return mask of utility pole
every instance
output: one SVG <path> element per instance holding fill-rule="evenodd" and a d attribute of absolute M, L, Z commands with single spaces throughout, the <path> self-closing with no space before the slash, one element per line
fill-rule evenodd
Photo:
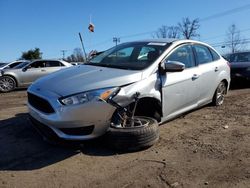
<path fill-rule="evenodd" d="M 119 42 L 120 44 L 120 38 L 116 37 L 113 37 L 113 41 L 116 45 L 116 47 Z"/>
<path fill-rule="evenodd" d="M 79 31 L 79 36 L 82 47 L 85 57 L 86 62 L 87 60 L 87 56 L 84 46 L 81 34 Z"/>
<path fill-rule="evenodd" d="M 68 51 L 66 50 L 61 50 L 63 58 L 62 56 L 63 61 L 65 57 L 65 53 Z"/>

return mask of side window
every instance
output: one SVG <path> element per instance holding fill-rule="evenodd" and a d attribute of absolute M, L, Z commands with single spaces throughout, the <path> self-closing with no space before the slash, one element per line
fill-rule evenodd
<path fill-rule="evenodd" d="M 180 47 L 179 47 L 172 52 L 167 58 L 166 61 L 177 61 L 182 63 L 185 64 L 186 69 L 187 68 L 194 67 L 195 65 L 195 64 L 192 48 L 190 45 L 185 45 Z"/>
<path fill-rule="evenodd" d="M 29 68 L 44 68 L 45 66 L 45 62 L 43 61 L 37 61 L 29 65 Z"/>
<path fill-rule="evenodd" d="M 194 45 L 194 48 L 196 52 L 197 60 L 199 64 L 203 64 L 208 63 L 213 61 L 212 55 L 211 54 L 209 50 L 206 46 L 198 45 Z"/>
<path fill-rule="evenodd" d="M 245 52 L 247 53 L 238 53 L 234 56 L 236 56 L 236 60 L 234 61 L 241 62 L 249 62 L 250 60 L 250 53 Z"/>
<path fill-rule="evenodd" d="M 212 49 L 210 47 L 210 51 L 212 55 L 214 61 L 221 59 L 220 58 L 220 56 L 216 53 L 218 52 L 216 52 Z"/>
<path fill-rule="evenodd" d="M 57 67 L 61 66 L 61 63 L 58 61 L 47 61 L 46 63 L 46 67 Z"/>

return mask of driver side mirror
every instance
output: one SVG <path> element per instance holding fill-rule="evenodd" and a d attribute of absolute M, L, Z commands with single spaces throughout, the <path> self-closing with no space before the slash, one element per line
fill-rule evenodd
<path fill-rule="evenodd" d="M 185 68 L 185 64 L 182 63 L 177 61 L 164 61 L 163 63 L 163 67 L 161 68 L 165 71 L 163 72 L 180 72 L 184 70 Z"/>
<path fill-rule="evenodd" d="M 21 70 L 24 72 L 26 72 L 28 68 L 29 67 L 25 67 Z"/>

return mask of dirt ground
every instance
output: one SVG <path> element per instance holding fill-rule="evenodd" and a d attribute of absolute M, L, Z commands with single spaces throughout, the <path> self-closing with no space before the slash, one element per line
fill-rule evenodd
<path fill-rule="evenodd" d="M 233 187 L 250 187 L 250 88 L 230 90 L 223 106 L 219 107 L 206 106 L 160 126 L 160 140 L 152 147 L 143 151 L 131 153 L 118 153 L 108 148 L 102 140 L 98 140 L 90 142 L 84 142 L 80 148 L 67 148 L 51 145 L 43 140 L 32 127 L 28 117 L 26 105 L 26 91 L 22 90 L 0 95 L 0 188 L 11 187 L 36 187 L 40 188 L 49 187 L 119 187 L 123 188 L 134 187 L 216 187 L 224 188 Z"/>

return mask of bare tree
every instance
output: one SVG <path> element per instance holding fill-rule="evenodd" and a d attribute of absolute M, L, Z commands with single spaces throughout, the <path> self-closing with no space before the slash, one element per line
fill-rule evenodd
<path fill-rule="evenodd" d="M 155 37 L 158 38 L 167 38 L 167 36 L 168 26 L 164 25 L 162 25 L 154 34 Z"/>
<path fill-rule="evenodd" d="M 240 32 L 237 28 L 235 24 L 231 24 L 233 25 L 230 25 L 227 31 L 227 37 L 225 42 L 225 46 L 229 48 L 232 53 L 236 52 L 240 50 L 244 49 L 245 45 L 245 41 L 241 36 Z"/>
<path fill-rule="evenodd" d="M 190 39 L 195 37 L 199 37 L 200 36 L 197 32 L 197 30 L 198 30 L 200 26 L 199 21 L 199 19 L 197 18 L 193 20 L 191 20 L 187 17 L 182 19 L 182 22 L 179 22 L 178 25 L 180 31 L 182 35 L 185 39 Z"/>
<path fill-rule="evenodd" d="M 81 49 L 80 48 L 76 48 L 73 50 L 73 54 L 72 54 L 65 59 L 69 62 L 84 62 L 84 57 Z"/>
<path fill-rule="evenodd" d="M 154 33 L 153 37 L 160 38 L 179 38 L 180 36 L 179 27 L 175 26 L 171 26 L 163 25 Z"/>

